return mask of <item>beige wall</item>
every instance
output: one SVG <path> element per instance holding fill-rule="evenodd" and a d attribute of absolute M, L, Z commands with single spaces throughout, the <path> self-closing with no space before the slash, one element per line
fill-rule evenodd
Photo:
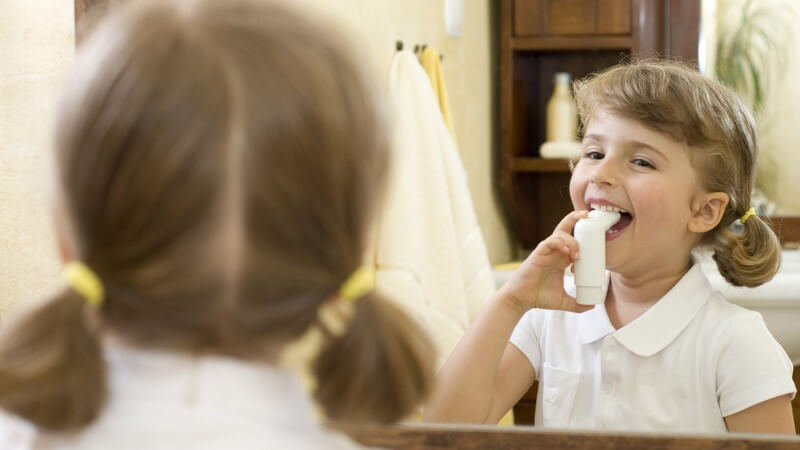
<path fill-rule="evenodd" d="M 376 66 L 376 70 L 382 77 L 386 77 L 397 40 L 402 40 L 409 49 L 418 43 L 430 45 L 445 55 L 443 67 L 450 101 L 451 113 L 461 156 L 466 170 L 478 220 L 493 264 L 512 259 L 513 250 L 495 187 L 493 158 L 495 142 L 494 130 L 495 122 L 493 81 L 496 77 L 492 57 L 497 48 L 493 36 L 491 8 L 494 0 L 465 0 L 465 18 L 461 37 L 448 37 L 444 29 L 443 0 L 303 0 L 297 2 L 323 12 L 345 24 L 363 45 L 360 49 Z"/>
<path fill-rule="evenodd" d="M 0 162 L 0 313 L 19 301 L 40 298 L 57 287 L 59 266 L 51 230 L 48 201 L 48 172 L 51 168 L 50 143 L 53 112 L 62 75 L 73 57 L 73 2 L 61 0 L 4 0 L 0 14 Z M 352 50 L 363 52 L 382 78 L 386 76 L 396 40 L 401 39 L 410 47 L 417 43 L 427 43 L 445 54 L 444 67 L 454 123 L 476 210 L 493 263 L 511 259 L 512 251 L 493 185 L 493 97 L 491 59 L 492 50 L 490 0 L 465 0 L 466 12 L 462 38 L 446 37 L 443 19 L 443 0 L 302 0 L 305 4 L 338 20 L 351 29 L 363 46 Z"/>
<path fill-rule="evenodd" d="M 58 285 L 59 264 L 52 235 L 48 199 L 50 178 L 47 174 L 51 167 L 50 134 L 55 102 L 63 74 L 73 57 L 73 41 L 72 2 L 61 0 L 3 0 L 0 9 L 0 314 L 22 301 L 41 298 Z"/>

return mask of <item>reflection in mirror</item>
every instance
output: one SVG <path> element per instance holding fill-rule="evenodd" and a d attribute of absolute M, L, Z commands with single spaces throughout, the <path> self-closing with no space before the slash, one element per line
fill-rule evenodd
<path fill-rule="evenodd" d="M 796 175 L 800 167 L 800 152 L 794 147 L 800 138 L 800 128 L 795 124 L 800 110 L 800 86 L 796 81 L 800 68 L 800 32 L 795 25 L 800 17 L 800 4 L 790 0 L 702 0 L 701 40 L 699 52 L 701 70 L 735 88 L 753 110 L 757 118 L 760 154 L 756 185 L 758 192 L 753 199 L 760 215 L 800 215 L 800 179 Z"/>
<path fill-rule="evenodd" d="M 757 421 L 746 410 L 752 408 L 766 411 L 759 417 L 780 418 L 782 432 L 793 431 L 790 402 L 785 394 L 795 391 L 790 376 L 792 362 L 777 347 L 761 324 L 758 333 L 768 345 L 752 353 L 781 355 L 769 364 L 778 376 L 768 382 L 764 376 L 756 376 L 733 390 L 742 393 L 757 385 L 782 391 L 752 401 L 748 406 L 732 407 L 721 398 L 734 393 L 718 395 L 732 386 L 725 384 L 715 391 L 718 381 L 715 376 L 697 377 L 675 389 L 664 388 L 699 367 L 693 363 L 680 363 L 666 355 L 676 348 L 708 349 L 714 345 L 727 345 L 702 339 L 688 338 L 705 344 L 684 347 L 674 343 L 687 338 L 689 332 L 663 333 L 668 329 L 679 328 L 677 316 L 669 312 L 668 289 L 679 289 L 678 276 L 671 280 L 661 279 L 663 290 L 647 289 L 645 283 L 625 284 L 626 274 L 632 265 L 650 262 L 631 254 L 613 271 L 607 317 L 600 307 L 583 315 L 584 320 L 560 313 L 546 314 L 538 309 L 544 306 L 531 298 L 523 307 L 535 308 L 520 321 L 515 315 L 510 320 L 501 307 L 491 304 L 483 310 L 488 319 L 478 321 L 440 373 L 443 385 L 452 383 L 458 386 L 433 400 L 427 412 L 432 419 L 455 422 L 493 422 L 511 401 L 516 401 L 537 377 L 542 382 L 529 391 L 525 396 L 526 404 L 517 404 L 515 420 L 532 420 L 537 425 L 564 427 L 708 432 L 774 430 L 778 428 L 758 428 Z M 543 99 L 541 86 L 550 87 L 551 73 L 561 71 L 562 66 L 572 64 L 571 72 L 583 75 L 602 69 L 609 64 L 596 60 L 599 50 L 616 49 L 631 41 L 614 42 L 606 35 L 631 29 L 625 14 L 601 19 L 587 12 L 582 14 L 562 8 L 560 2 L 510 1 L 504 5 L 512 5 L 501 18 L 508 19 L 501 43 L 501 91 L 505 105 L 501 110 L 501 127 L 505 126 L 503 148 L 508 167 L 506 185 L 513 214 L 523 209 L 519 204 L 539 200 L 535 207 L 527 209 L 531 216 L 541 217 L 549 213 L 562 217 L 565 213 L 552 210 L 559 191 L 545 191 L 546 186 L 558 186 L 558 167 L 537 153 L 541 139 L 541 120 Z M 737 120 L 748 115 L 731 99 L 731 94 L 693 72 L 681 86 L 702 86 L 680 106 L 683 111 L 700 110 L 702 119 L 691 125 L 691 129 L 703 129 L 734 122 L 750 129 L 749 121 Z M 741 338 L 745 346 L 733 345 L 739 352 L 728 353 L 731 366 L 719 365 L 710 369 L 722 379 L 736 372 L 740 382 L 745 378 L 735 366 L 748 372 L 761 365 L 742 360 L 741 355 L 750 353 L 745 348 L 761 339 L 754 335 Z M 647 87 L 619 88 L 655 78 L 640 72 L 620 78 L 631 83 L 614 78 L 597 91 L 613 92 L 617 89 L 630 93 L 658 91 Z M 538 231 L 544 235 L 532 236 L 524 244 L 532 248 L 552 233 L 553 227 L 534 219 L 527 221 L 520 213 L 517 227 L 531 234 Z M 609 153 L 609 130 L 619 130 L 623 125 L 617 122 L 597 133 L 606 140 L 593 138 L 598 144 L 585 146 L 595 148 L 596 160 L 603 160 Z M 640 294 L 650 290 L 647 297 L 651 302 L 623 320 L 620 311 L 634 303 L 630 294 L 638 289 Z M 640 110 L 659 112 L 668 110 L 670 102 L 662 98 L 657 100 L 651 95 Z M 715 417 L 702 425 L 693 415 L 703 408 L 700 403 L 710 399 L 708 410 L 716 411 Z M 652 249 L 659 245 L 653 241 L 648 249 L 640 247 L 641 253 L 656 253 L 666 261 L 676 248 Z M 692 281 L 686 281 L 682 287 L 690 286 L 681 298 L 684 308 L 700 290 Z M 552 296 L 562 300 L 560 282 L 564 273 L 553 269 Z M 642 56 L 642 46 L 637 40 L 641 35 L 633 31 L 629 53 L 636 58 Z M 738 183 L 743 197 L 749 196 L 749 180 L 726 177 L 727 182 Z M 715 114 L 723 109 L 722 103 L 731 107 L 730 120 L 725 122 Z M 511 335 L 512 346 L 502 339 L 497 339 L 497 346 L 490 346 L 493 331 L 502 336 Z M 773 399 L 780 400 L 779 415 L 766 412 L 773 404 L 760 404 Z M 759 317 L 742 309 L 725 306 L 727 311 L 754 318 Z M 571 243 L 569 233 L 574 222 L 569 222 L 562 230 L 565 245 Z M 608 2 L 613 4 L 639 7 L 656 2 Z M 594 126 L 605 125 L 597 114 L 588 125 L 588 136 Z M 668 46 L 662 50 L 656 43 L 656 53 L 680 56 Z M 671 41 L 672 35 L 655 35 L 654 42 Z M 733 148 L 737 139 L 733 138 L 722 143 L 721 148 Z M 703 387 L 717 395 L 699 395 L 697 389 Z M 473 354 L 486 355 L 484 359 L 469 359 L 469 348 Z M 658 311 L 643 313 L 658 300 Z M 691 404 L 678 405 L 678 398 L 692 399 Z M 684 269 L 686 259 L 681 255 L 676 266 Z M 487 364 L 491 367 L 485 377 L 478 375 Z M 677 2 L 657 2 L 662 6 L 677 6 Z M 581 168 L 579 164 L 571 176 L 574 181 Z M 655 341 L 668 342 L 657 351 Z M 609 55 L 610 65 L 619 60 L 615 55 Z M 516 301 L 536 295 L 513 296 Z M 712 303 L 728 304 L 716 296 Z M 703 110 L 706 104 L 696 100 L 708 100 L 712 105 Z M 724 321 L 708 320 L 709 327 Z M 632 17 L 645 18 L 647 10 Z M 697 274 L 696 266 L 691 269 L 704 282 L 704 275 Z M 563 179 L 571 178 L 569 172 L 563 171 Z M 754 281 L 740 284 L 757 285 L 762 283 Z M 730 137 L 729 129 L 719 133 Z M 582 345 L 574 345 L 578 335 Z M 631 352 L 640 357 L 628 359 Z M 587 348 L 597 349 L 590 356 Z M 632 330 L 646 328 L 646 333 Z M 710 360 L 703 355 L 696 360 Z M 680 102 L 679 94 L 671 99 Z M 591 319 L 599 316 L 607 321 Z M 528 292 L 537 292 L 537 285 Z M 619 250 L 626 244 L 617 244 Z M 626 379 L 632 373 L 639 375 Z M 462 365 L 461 361 L 472 361 Z"/>
<path fill-rule="evenodd" d="M 789 117 L 791 102 L 774 103 L 776 98 L 781 99 L 781 90 L 778 86 L 791 85 L 791 76 L 780 77 L 780 70 L 759 72 L 753 69 L 774 64 L 778 67 L 784 67 L 780 64 L 783 57 L 772 59 L 768 58 L 749 65 L 746 58 L 744 65 L 737 66 L 730 61 L 726 62 L 729 73 L 733 70 L 733 75 L 738 75 L 742 83 L 739 87 L 746 92 L 750 92 L 753 106 L 759 106 L 762 130 L 763 152 L 762 171 L 759 177 L 759 186 L 764 196 L 760 202 L 762 214 L 800 212 L 800 203 L 795 206 L 793 202 L 800 202 L 800 197 L 791 194 L 800 190 L 786 187 L 795 182 L 791 174 L 791 170 L 786 168 L 791 161 L 798 161 L 796 167 L 800 168 L 800 158 L 793 157 L 787 144 L 797 140 L 790 125 L 778 125 L 779 119 Z M 723 40 L 722 34 L 723 26 L 717 26 L 717 17 L 720 12 L 728 12 L 732 9 L 737 9 L 730 6 L 735 0 L 704 0 L 703 7 L 703 40 L 701 44 L 701 69 L 707 73 L 712 74 L 724 64 L 715 64 L 719 59 L 720 54 L 727 55 L 733 49 L 741 47 L 742 38 L 724 38 L 733 40 L 724 45 L 720 44 Z M 400 446 L 391 445 L 389 440 L 367 440 L 361 441 L 368 444 L 385 446 L 389 448 L 427 448 L 421 443 L 433 435 L 433 441 L 457 443 L 475 442 L 476 438 L 468 433 L 444 432 L 440 431 L 410 432 L 402 429 L 386 429 L 381 432 L 396 437 L 401 435 L 406 437 L 414 435 L 413 446 L 406 441 Z M 536 400 L 537 386 L 535 385 L 515 409 L 517 421 L 529 420 L 532 424 L 534 407 Z M 747 30 L 755 36 L 757 44 L 770 50 L 777 42 L 759 42 L 764 29 L 772 30 L 771 26 L 748 22 Z M 76 0 L 76 15 L 85 10 L 88 4 L 96 2 L 101 5 L 113 4 L 115 0 Z M 486 431 L 486 429 L 477 429 L 482 436 L 495 435 L 504 435 L 497 442 L 508 444 L 521 441 L 514 441 L 516 436 L 501 432 L 495 433 Z M 540 442 L 557 443 L 565 443 L 569 438 L 562 435 L 555 438 L 550 437 L 546 439 L 539 436 Z M 787 59 L 793 56 L 791 49 L 793 44 L 782 40 L 780 43 Z M 550 400 L 559 393 L 551 390 L 543 390 L 544 396 L 539 401 L 545 402 Z M 517 0 L 517 6 L 524 5 L 531 7 L 544 2 Z M 738 8 L 742 11 L 748 11 L 748 7 L 755 10 L 759 2 L 750 2 L 746 0 L 741 0 L 750 6 Z M 588 446 L 602 441 L 587 440 L 571 442 L 572 447 L 582 447 L 574 442 L 583 442 Z M 661 372 L 654 371 L 652 380 L 647 381 L 657 382 L 659 376 L 663 376 Z M 619 26 L 631 27 L 630 23 L 621 20 Z M 720 30 L 720 37 L 716 37 L 714 30 Z M 694 448 L 716 448 L 709 446 L 704 447 L 699 445 Z M 781 179 L 784 172 L 788 175 L 785 180 Z M 610 3 L 625 4 L 624 0 Z M 634 440 L 630 442 L 637 442 L 643 446 L 643 441 Z M 799 229 L 798 224 L 793 222 L 785 222 L 792 224 Z M 784 86 L 793 93 L 792 86 Z M 800 235 L 793 240 L 800 243 Z M 797 371 L 795 371 L 795 383 L 797 383 Z M 643 1 L 642 4 L 657 3 Z M 679 439 L 671 443 L 676 446 Z M 661 441 L 652 441 L 654 448 L 656 443 Z M 758 88 L 753 88 L 753 83 L 757 84 Z M 566 26 L 572 23 L 566 20 Z M 630 448 L 637 448 L 632 443 Z M 724 51 L 717 52 L 718 47 Z M 479 71 L 485 68 L 474 68 Z M 520 40 L 521 44 L 525 44 L 524 40 Z M 459 448 L 458 443 L 452 445 Z M 466 430 L 472 433 L 476 430 Z M 714 440 L 714 446 L 719 444 Z M 590 436 L 591 440 L 597 436 Z M 622 442 L 615 439 L 613 442 Z M 733 46 L 731 42 L 738 43 Z M 512 439 L 507 441 L 501 439 Z M 782 135 L 784 140 L 780 140 Z M 767 150 L 772 148 L 776 150 Z"/>

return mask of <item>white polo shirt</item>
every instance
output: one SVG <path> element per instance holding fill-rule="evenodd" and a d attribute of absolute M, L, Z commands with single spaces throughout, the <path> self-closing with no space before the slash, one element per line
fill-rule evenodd
<path fill-rule="evenodd" d="M 729 303 L 712 289 L 699 264 L 694 264 L 675 286 L 644 314 L 618 330 L 611 325 L 603 304 L 584 314 L 544 310 L 532 310 L 525 314 L 514 330 L 510 341 L 525 354 L 536 371 L 539 385 L 535 416 L 537 426 L 697 432 L 727 432 L 723 418 L 771 398 L 797 392 L 792 380 L 793 365 L 787 355 L 767 329 L 760 314 Z M 566 290 L 574 295 L 572 277 L 565 278 Z"/>

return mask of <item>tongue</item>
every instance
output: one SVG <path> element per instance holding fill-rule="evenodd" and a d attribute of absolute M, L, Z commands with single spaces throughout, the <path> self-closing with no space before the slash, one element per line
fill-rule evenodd
<path fill-rule="evenodd" d="M 630 224 L 632 220 L 632 216 L 627 213 L 622 213 L 619 221 L 612 226 L 608 231 L 610 233 L 618 231 L 623 229 Z"/>

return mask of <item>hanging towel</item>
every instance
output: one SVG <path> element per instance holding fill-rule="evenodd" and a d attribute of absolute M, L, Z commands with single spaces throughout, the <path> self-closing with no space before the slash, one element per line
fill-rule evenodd
<path fill-rule="evenodd" d="M 449 107 L 449 101 L 442 69 L 440 56 L 438 52 L 429 46 L 425 46 L 422 50 L 419 58 L 421 63 L 429 78 L 438 102 L 445 123 L 451 134 L 455 139 L 455 134 Z"/>
<path fill-rule="evenodd" d="M 465 173 L 454 141 L 446 127 L 428 78 L 414 54 L 408 50 L 397 52 L 390 69 L 390 88 L 395 106 L 392 166 L 387 194 L 377 225 L 374 255 L 377 270 L 376 289 L 396 301 L 426 328 L 433 337 L 441 364 L 457 343 L 481 306 L 495 291 L 493 275 L 480 229 L 475 216 Z"/>

